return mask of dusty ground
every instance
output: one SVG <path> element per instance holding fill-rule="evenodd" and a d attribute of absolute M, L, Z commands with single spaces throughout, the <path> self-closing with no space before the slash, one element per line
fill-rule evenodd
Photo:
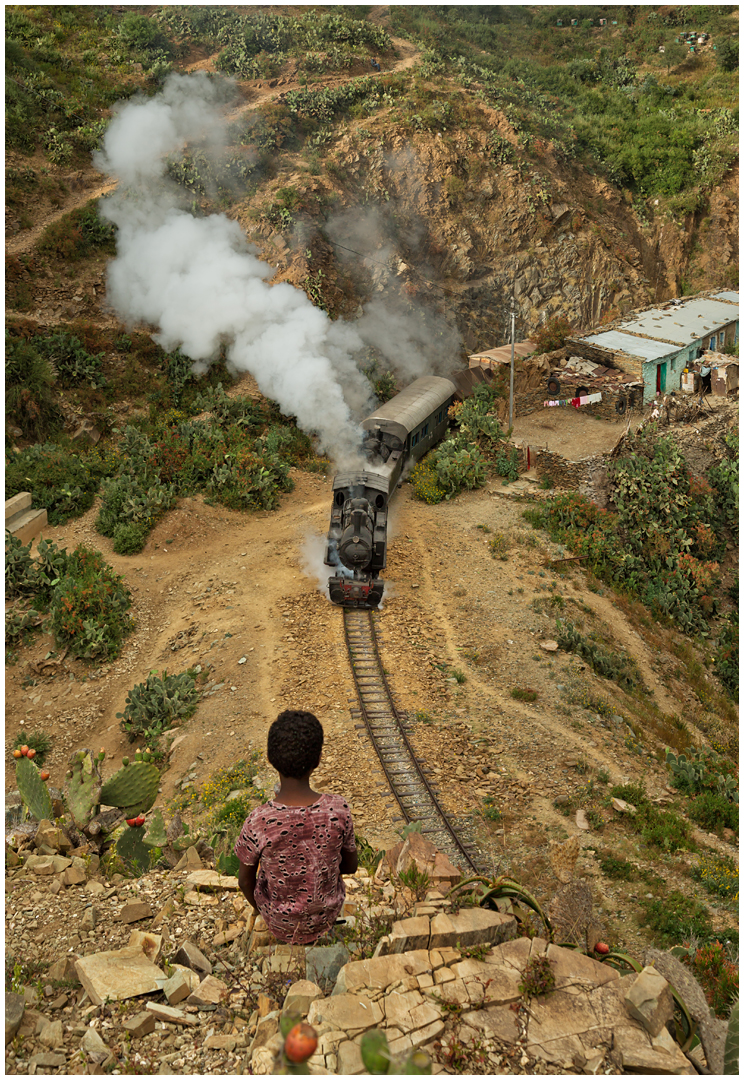
<path fill-rule="evenodd" d="M 506 488 L 499 482 L 436 507 L 417 502 L 406 484 L 395 499 L 385 602 L 377 620 L 383 656 L 398 703 L 415 718 L 415 746 L 436 775 L 445 805 L 458 816 L 469 814 L 495 871 L 509 869 L 551 895 L 548 842 L 580 831 L 552 803 L 587 779 L 575 768 L 608 769 L 614 783 L 644 774 L 651 793 L 662 794 L 666 774 L 654 759 L 640 759 L 624 747 L 625 727 L 562 703 L 560 689 L 579 678 L 606 697 L 612 688 L 566 654 L 544 652 L 539 644 L 555 634 L 555 617 L 533 610 L 532 599 L 554 595 L 544 587 L 555 580 L 557 594 L 592 608 L 621 646 L 630 647 L 661 711 L 672 713 L 680 703 L 661 680 L 655 656 L 608 597 L 586 591 L 579 569 L 556 578 L 546 560 L 560 553 L 550 543 L 532 547 L 534 533 L 521 517 L 524 493 L 537 487 L 525 479 Z M 93 545 L 125 578 L 132 591 L 137 628 L 117 661 L 97 668 L 66 659 L 55 678 L 40 678 L 27 665 L 44 657 L 53 643 L 40 637 L 21 650 L 18 662 L 6 668 L 6 745 L 8 752 L 21 726 L 45 731 L 54 738 L 50 783 L 62 782 L 67 757 L 78 746 L 104 747 L 107 752 L 106 776 L 131 749 L 115 715 L 124 709 L 127 692 L 153 669 L 179 672 L 196 663 L 210 666 L 208 691 L 172 753 L 159 801 L 168 804 L 189 772 L 201 783 L 215 770 L 264 747 L 268 725 L 282 708 L 301 707 L 318 713 L 328 739 L 316 786 L 349 796 L 358 831 L 377 847 L 397 841 L 379 766 L 355 730 L 349 713 L 353 688 L 344 645 L 342 615 L 321 593 L 323 537 L 327 524 L 332 479 L 296 471 L 295 488 L 278 511 L 246 515 L 205 504 L 201 498 L 185 499 L 159 524 L 140 556 L 119 557 L 92 526 L 98 509 L 46 535 L 62 546 Z M 611 910 L 613 886 L 599 875 L 593 851 L 609 838 L 585 834 L 580 870 L 592 876 Z M 505 810 L 498 826 L 483 819 L 483 799 L 489 794 Z M 510 544 L 508 561 L 493 559 L 487 543 L 498 533 Z M 534 705 L 513 700 L 509 692 L 514 686 L 534 688 L 539 693 Z M 14 770 L 7 764 L 6 790 L 14 788 Z M 273 787 L 273 772 L 266 764 L 260 775 Z"/>
<path fill-rule="evenodd" d="M 534 449 L 546 450 L 563 455 L 570 460 L 580 460 L 610 451 L 626 430 L 627 423 L 610 423 L 590 415 L 584 410 L 569 407 L 560 409 L 547 409 L 514 419 L 513 438 L 516 442 L 530 445 Z M 640 414 L 630 420 L 630 426 L 633 431 L 644 417 Z"/>
<path fill-rule="evenodd" d="M 661 794 L 666 774 L 652 758 L 640 758 L 625 747 L 626 727 L 565 703 L 561 689 L 578 681 L 611 700 L 615 690 L 565 654 L 544 652 L 539 643 L 555 635 L 555 616 L 534 610 L 533 602 L 561 594 L 570 614 L 586 607 L 619 647 L 630 649 L 662 714 L 680 713 L 690 701 L 689 689 L 674 681 L 672 665 L 643 640 L 608 594 L 590 592 L 576 567 L 559 577 L 547 562 L 563 553 L 536 536 L 521 517 L 523 493 L 541 493 L 527 480 L 504 488 L 499 481 L 434 508 L 414 500 L 407 484 L 397 496 L 392 522 L 386 598 L 377 622 L 383 654 L 398 702 L 415 718 L 415 744 L 438 778 L 443 801 L 454 814 L 470 814 L 494 869 L 508 869 L 545 896 L 558 887 L 548 857 L 548 842 L 580 831 L 552 805 L 555 797 L 572 792 L 603 767 L 615 783 L 645 775 L 651 794 Z M 98 509 L 45 535 L 70 549 L 83 542 L 100 550 L 131 587 L 136 628 L 118 660 L 98 668 L 66 659 L 55 677 L 39 677 L 30 666 L 53 648 L 49 637 L 36 637 L 6 669 L 6 750 L 22 726 L 52 735 L 51 782 L 62 783 L 67 757 L 81 745 L 107 749 L 106 776 L 132 748 L 118 725 L 128 691 L 152 670 L 178 672 L 194 664 L 209 665 L 209 686 L 164 772 L 161 802 L 167 803 L 192 771 L 200 784 L 217 768 L 264 747 L 267 726 L 281 708 L 300 707 L 316 710 L 327 732 L 327 746 L 316 785 L 350 796 L 358 832 L 379 847 L 397 840 L 378 766 L 354 729 L 349 710 L 353 687 L 345 653 L 341 612 L 330 605 L 321 591 L 323 538 L 328 522 L 332 479 L 296 471 L 295 490 L 275 513 L 239 514 L 196 498 L 183 500 L 156 528 L 140 556 L 120 557 L 93 527 Z M 579 458 L 611 448 L 624 428 L 567 409 L 517 419 L 515 438 Z M 52 324 L 77 315 L 104 324 L 104 264 L 92 261 L 70 281 L 38 280 L 32 318 Z M 106 191 L 105 178 L 91 168 L 65 178 L 65 187 L 29 209 L 28 225 L 6 219 L 8 254 L 29 253 L 45 224 Z M 579 870 L 595 879 L 595 895 L 629 949 L 635 941 L 627 918 L 637 898 L 600 875 L 594 851 L 616 841 L 628 858 L 638 858 L 638 847 L 610 821 L 602 834 L 584 833 Z M 242 83 L 247 109 L 298 84 L 289 72 L 278 87 Z M 489 794 L 504 811 L 498 826 L 483 817 L 483 799 Z M 506 539 L 508 560 L 493 559 L 487 544 L 497 533 Z M 410 44 L 397 41 L 396 70 L 411 64 L 415 53 Z M 513 687 L 530 687 L 539 694 L 533 705 L 512 699 Z M 668 880 L 676 885 L 681 863 L 666 859 Z M 6 791 L 15 787 L 14 770 L 6 764 Z M 734 850 L 706 836 L 706 844 Z M 267 766 L 261 777 L 274 783 Z M 192 66 L 209 68 L 208 58 Z"/>

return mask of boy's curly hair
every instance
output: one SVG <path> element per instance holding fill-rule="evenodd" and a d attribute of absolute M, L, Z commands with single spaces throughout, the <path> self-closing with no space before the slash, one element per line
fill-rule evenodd
<path fill-rule="evenodd" d="M 270 763 L 281 775 L 299 779 L 318 767 L 322 750 L 324 735 L 322 726 L 314 714 L 300 710 L 286 710 L 278 716 L 269 729 L 267 743 L 267 756 Z"/>

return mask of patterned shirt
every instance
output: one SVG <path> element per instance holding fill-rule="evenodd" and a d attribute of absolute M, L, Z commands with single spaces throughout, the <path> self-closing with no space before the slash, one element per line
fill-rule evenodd
<path fill-rule="evenodd" d="M 345 897 L 345 886 L 340 873 L 341 851 L 355 851 L 354 827 L 348 804 L 340 795 L 324 794 L 309 806 L 287 806 L 274 800 L 253 810 L 246 820 L 234 848 L 235 855 L 246 866 L 255 866 L 260 863 L 255 890 L 255 901 L 271 933 L 282 943 L 309 944 L 328 931 L 341 911 Z"/>

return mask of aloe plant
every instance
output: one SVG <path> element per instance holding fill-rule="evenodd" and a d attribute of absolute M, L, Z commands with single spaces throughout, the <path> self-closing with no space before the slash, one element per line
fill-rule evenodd
<path fill-rule="evenodd" d="M 517 881 L 505 875 L 490 880 L 481 876 L 472 877 L 453 886 L 447 895 L 451 898 L 455 893 L 473 885 L 480 885 L 479 905 L 485 907 L 495 907 L 494 901 L 498 899 L 516 900 L 530 908 L 540 917 L 547 931 L 548 939 L 552 941 L 553 931 L 549 918 L 535 897 Z M 515 916 L 519 917 L 518 913 L 514 912 Z"/>
<path fill-rule="evenodd" d="M 739 1067 L 738 1017 L 739 1009 L 739 998 L 737 997 L 732 1007 L 729 1020 L 725 1043 L 723 1073 L 725 1075 L 739 1075 Z"/>

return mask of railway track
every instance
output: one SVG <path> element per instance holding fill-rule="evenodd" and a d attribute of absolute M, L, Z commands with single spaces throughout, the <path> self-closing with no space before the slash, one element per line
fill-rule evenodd
<path fill-rule="evenodd" d="M 407 736 L 407 714 L 397 709 L 386 678 L 376 639 L 373 614 L 369 609 L 348 609 L 344 610 L 344 629 L 359 705 L 351 714 L 373 744 L 390 789 L 406 822 L 421 821 L 423 833 L 456 865 L 465 870 L 479 871 L 481 867 L 477 850 L 450 821 L 438 800 L 435 791 L 418 761 Z"/>

